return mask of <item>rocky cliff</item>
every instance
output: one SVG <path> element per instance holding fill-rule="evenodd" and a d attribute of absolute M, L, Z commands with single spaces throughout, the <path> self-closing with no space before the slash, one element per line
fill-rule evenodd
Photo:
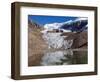
<path fill-rule="evenodd" d="M 74 33 L 70 32 L 71 33 L 64 33 L 60 35 L 62 36 L 66 36 L 65 40 L 68 40 L 73 39 L 73 43 L 71 48 L 75 49 L 76 48 L 87 48 L 88 40 L 87 31 L 83 31 L 83 32 Z"/>
<path fill-rule="evenodd" d="M 29 65 L 29 66 L 35 64 L 33 63 L 31 62 L 36 62 L 35 65 L 37 65 L 39 62 L 40 59 L 41 61 L 41 56 L 43 56 L 43 49 L 44 51 L 47 47 L 47 44 L 45 43 L 43 38 L 42 37 L 42 33 L 40 31 L 44 28 L 40 28 L 42 27 L 37 24 L 33 22 L 29 21 L 28 22 L 28 55 L 29 61 L 28 59 L 29 63 L 28 61 Z M 37 60 L 38 60 L 38 61 L 37 61 Z"/>

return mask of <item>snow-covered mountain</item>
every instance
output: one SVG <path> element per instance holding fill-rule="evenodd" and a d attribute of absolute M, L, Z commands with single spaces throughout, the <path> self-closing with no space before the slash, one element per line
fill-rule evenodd
<path fill-rule="evenodd" d="M 71 48 L 71 47 L 73 43 L 73 39 L 69 40 L 65 40 L 64 38 L 69 36 L 61 36 L 62 32 L 79 32 L 86 31 L 88 27 L 88 23 L 87 18 L 77 18 L 77 19 L 72 21 L 72 20 L 60 23 L 45 24 L 44 26 L 44 30 L 40 31 L 43 33 L 43 38 L 46 42 L 48 45 L 48 49 L 67 49 Z"/>
<path fill-rule="evenodd" d="M 52 30 L 56 29 L 63 30 L 65 32 L 72 32 L 83 31 L 87 29 L 88 23 L 88 19 L 86 18 L 78 18 L 75 20 L 70 20 L 65 22 L 59 23 L 57 23 L 45 24 L 44 27 L 45 30 L 41 32 L 53 31 Z"/>

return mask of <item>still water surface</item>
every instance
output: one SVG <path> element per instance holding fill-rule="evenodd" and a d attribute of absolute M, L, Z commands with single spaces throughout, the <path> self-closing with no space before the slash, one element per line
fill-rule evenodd
<path fill-rule="evenodd" d="M 87 64 L 87 51 L 85 50 L 59 50 L 55 51 L 49 51 L 45 52 L 45 53 L 41 59 L 40 64 L 40 65 L 44 66 L 53 65 L 65 65 L 78 64 Z"/>
<path fill-rule="evenodd" d="M 45 50 L 43 53 L 39 54 L 34 54 L 31 58 L 30 56 L 29 60 L 28 64 L 29 62 L 29 66 L 47 66 L 62 65 L 68 65 L 83 64 L 87 64 L 88 62 L 88 57 L 87 50 L 74 50 L 71 49 L 67 50 Z"/>

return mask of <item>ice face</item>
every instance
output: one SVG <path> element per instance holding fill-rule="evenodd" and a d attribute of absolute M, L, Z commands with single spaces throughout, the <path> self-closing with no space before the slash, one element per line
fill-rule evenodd
<path fill-rule="evenodd" d="M 43 36 L 44 41 L 45 40 L 48 45 L 48 48 L 51 49 L 66 49 L 71 48 L 73 41 L 74 40 L 64 40 L 64 36 L 61 36 L 61 33 L 44 33 Z"/>

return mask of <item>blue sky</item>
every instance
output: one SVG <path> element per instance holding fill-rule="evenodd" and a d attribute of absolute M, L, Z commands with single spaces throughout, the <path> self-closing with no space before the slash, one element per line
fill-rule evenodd
<path fill-rule="evenodd" d="M 79 17 L 75 17 L 63 16 L 53 16 L 39 15 L 28 15 L 28 19 L 33 20 L 31 21 L 38 23 L 36 24 L 44 25 L 50 23 L 58 22 L 59 23 L 71 20 L 74 20 Z"/>

